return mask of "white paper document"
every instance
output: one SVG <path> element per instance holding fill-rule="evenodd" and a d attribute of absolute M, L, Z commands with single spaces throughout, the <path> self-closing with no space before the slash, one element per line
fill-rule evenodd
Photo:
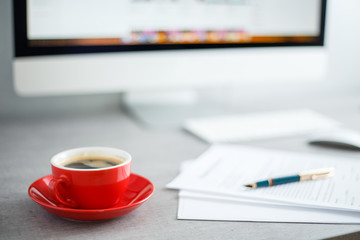
<path fill-rule="evenodd" d="M 360 213 L 354 212 L 331 210 L 299 207 L 283 204 L 277 204 L 273 202 L 261 202 L 250 200 L 213 195 L 202 194 L 181 190 L 179 196 L 178 214 L 177 219 L 198 220 L 236 221 L 252 221 L 271 222 L 306 223 L 330 223 L 353 224 L 360 224 Z"/>
<path fill-rule="evenodd" d="M 236 145 L 214 145 L 203 154 L 188 167 L 181 172 L 168 186 L 170 188 L 193 191 L 201 193 L 206 193 L 242 199 L 269 201 L 276 203 L 289 204 L 293 206 L 298 206 L 325 209 L 343 210 L 348 211 L 360 212 L 360 161 L 357 159 L 339 158 L 318 155 L 271 150 L 247 147 L 243 147 Z M 242 185 L 270 178 L 297 174 L 299 171 L 329 167 L 335 167 L 335 175 L 331 178 L 319 180 L 300 182 L 275 186 L 266 188 L 252 189 L 247 189 Z"/>
<path fill-rule="evenodd" d="M 318 130 L 335 127 L 341 124 L 327 117 L 308 109 L 298 109 L 296 110 L 292 110 L 268 112 L 246 114 L 227 116 L 205 118 L 189 119 L 184 123 L 184 129 L 196 135 L 202 139 L 210 143 L 231 142 L 282 137 L 309 133 Z"/>

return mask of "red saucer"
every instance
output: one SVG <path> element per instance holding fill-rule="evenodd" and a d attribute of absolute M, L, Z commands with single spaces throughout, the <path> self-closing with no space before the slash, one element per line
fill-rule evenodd
<path fill-rule="evenodd" d="M 135 174 L 131 174 L 129 184 L 124 198 L 120 203 L 113 207 L 104 209 L 75 209 L 63 205 L 53 198 L 49 190 L 48 184 L 52 178 L 52 175 L 48 175 L 39 179 L 29 186 L 28 193 L 30 198 L 42 207 L 49 212 L 61 217 L 70 219 L 88 221 L 111 219 L 128 213 L 134 210 L 151 197 L 154 190 L 153 184 L 147 179 L 141 176 Z"/>

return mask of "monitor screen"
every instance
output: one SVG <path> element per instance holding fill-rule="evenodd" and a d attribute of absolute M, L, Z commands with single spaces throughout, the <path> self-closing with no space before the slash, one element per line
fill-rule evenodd
<path fill-rule="evenodd" d="M 124 1 L 110 0 L 95 1 L 83 0 L 46 0 L 28 0 L 21 4 L 15 0 L 15 21 L 22 24 L 16 24 L 16 55 L 20 56 L 62 53 L 68 53 L 116 51 L 132 51 L 145 50 L 234 47 L 275 46 L 316 45 L 323 45 L 324 35 L 324 23 L 325 1 L 321 0 L 128 0 Z"/>
<path fill-rule="evenodd" d="M 209 83 L 249 81 L 256 79 L 282 79 L 319 77 L 324 71 L 324 63 L 316 48 L 324 45 L 326 0 L 120 0 L 61 0 L 14 0 L 14 27 L 15 39 L 14 82 L 18 93 L 26 95 L 62 94 L 84 92 L 126 91 L 174 86 L 201 86 Z"/>

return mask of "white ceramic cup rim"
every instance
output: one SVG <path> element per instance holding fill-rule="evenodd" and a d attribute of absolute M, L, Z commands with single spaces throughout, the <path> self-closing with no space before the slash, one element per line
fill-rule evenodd
<path fill-rule="evenodd" d="M 84 147 L 80 148 L 76 148 L 63 151 L 55 155 L 51 159 L 51 165 L 55 166 L 55 167 L 69 171 L 102 171 L 120 167 L 127 164 L 131 162 L 132 158 L 130 154 L 123 150 L 114 148 L 106 147 Z M 62 166 L 61 163 L 62 163 L 72 158 L 83 157 L 87 156 L 96 156 L 101 157 L 101 156 L 114 158 L 117 159 L 122 159 L 123 163 L 113 166 L 104 168 L 92 169 L 75 169 Z"/>

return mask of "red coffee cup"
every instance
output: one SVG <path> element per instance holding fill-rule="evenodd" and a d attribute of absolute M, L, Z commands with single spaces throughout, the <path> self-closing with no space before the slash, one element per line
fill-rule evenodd
<path fill-rule="evenodd" d="M 52 173 L 53 177 L 49 185 L 50 189 L 53 193 L 55 198 L 61 203 L 69 207 L 85 209 L 102 209 L 111 207 L 119 202 L 127 188 L 130 176 L 131 160 L 131 155 L 123 150 L 113 148 L 101 147 L 85 147 L 81 148 L 72 149 L 56 154 L 51 160 Z"/>

